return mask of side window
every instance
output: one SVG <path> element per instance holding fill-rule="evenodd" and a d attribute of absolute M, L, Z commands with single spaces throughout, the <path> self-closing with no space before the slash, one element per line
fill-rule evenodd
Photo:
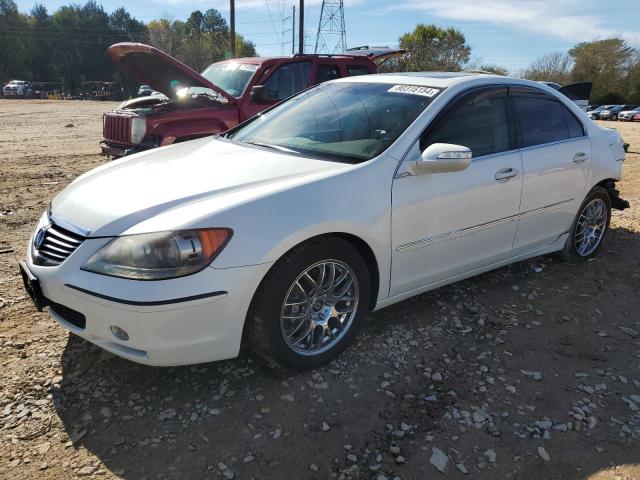
<path fill-rule="evenodd" d="M 569 112 L 565 112 L 565 107 L 559 102 L 551 98 L 541 98 L 518 96 L 513 96 L 513 102 L 519 121 L 521 128 L 521 146 L 525 147 L 543 144 L 572 138 L 568 121 Z M 575 124 L 573 128 L 575 136 L 581 136 L 583 133 L 576 134 Z"/>
<path fill-rule="evenodd" d="M 306 88 L 309 84 L 309 80 L 311 67 L 311 62 L 298 62 L 285 64 L 276 69 L 270 76 L 266 82 L 265 85 L 268 90 L 270 100 L 282 100 L 291 96 Z"/>
<path fill-rule="evenodd" d="M 428 130 L 421 140 L 420 146 L 422 151 L 434 143 L 448 143 L 466 146 L 471 149 L 474 157 L 482 156 L 509 150 L 510 146 L 509 126 L 507 112 L 506 95 L 489 95 L 475 92 L 464 97 L 454 104 L 452 108 L 436 123 L 435 127 Z"/>
<path fill-rule="evenodd" d="M 580 122 L 568 109 L 563 106 L 562 108 L 564 113 L 565 119 L 567 123 L 570 138 L 575 138 L 584 136 L 585 134 L 583 126 Z"/>
<path fill-rule="evenodd" d="M 366 75 L 371 73 L 369 69 L 365 66 L 360 66 L 350 65 L 348 66 L 347 67 L 348 75 L 351 76 Z"/>
<path fill-rule="evenodd" d="M 340 78 L 339 68 L 336 65 L 320 64 L 318 66 L 317 64 L 316 82 L 319 83 L 335 79 Z"/>

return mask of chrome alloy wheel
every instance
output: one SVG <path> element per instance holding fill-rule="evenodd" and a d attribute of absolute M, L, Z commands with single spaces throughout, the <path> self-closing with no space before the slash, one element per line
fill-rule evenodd
<path fill-rule="evenodd" d="M 595 198 L 585 206 L 578 219 L 575 236 L 575 246 L 577 254 L 582 257 L 586 257 L 595 251 L 603 239 L 605 232 L 608 218 L 607 207 L 604 201 L 599 198 Z"/>
<path fill-rule="evenodd" d="M 359 296 L 359 287 L 357 278 L 353 269 L 340 260 L 323 260 L 309 267 L 298 276 L 288 289 L 280 314 L 280 325 L 282 334 L 287 346 L 298 354 L 311 356 L 320 354 L 335 346 L 349 330 L 357 312 Z"/>

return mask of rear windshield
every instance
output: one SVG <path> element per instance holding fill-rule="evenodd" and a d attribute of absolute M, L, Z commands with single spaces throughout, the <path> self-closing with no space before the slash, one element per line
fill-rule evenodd
<path fill-rule="evenodd" d="M 210 66 L 201 74 L 212 83 L 233 96 L 239 97 L 246 87 L 254 73 L 258 70 L 258 65 L 231 62 L 227 63 L 218 63 Z"/>
<path fill-rule="evenodd" d="M 227 136 L 236 141 L 267 146 L 296 153 L 330 159 L 342 159 L 355 162 L 368 160 L 378 155 L 394 142 L 426 107 L 440 91 L 431 87 L 370 83 L 351 83 L 340 82 L 319 85 L 298 95 L 263 114 Z"/>

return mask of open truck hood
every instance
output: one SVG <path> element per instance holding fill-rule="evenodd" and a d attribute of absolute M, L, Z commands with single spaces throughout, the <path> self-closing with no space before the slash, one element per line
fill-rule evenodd
<path fill-rule="evenodd" d="M 149 45 L 138 43 L 123 42 L 113 45 L 107 49 L 106 53 L 112 62 L 117 65 L 126 73 L 141 83 L 149 85 L 155 90 L 164 94 L 170 98 L 174 96 L 177 89 L 187 87 L 199 87 L 208 88 L 223 96 L 231 103 L 237 103 L 236 98 L 220 88 L 186 65 L 158 49 Z"/>

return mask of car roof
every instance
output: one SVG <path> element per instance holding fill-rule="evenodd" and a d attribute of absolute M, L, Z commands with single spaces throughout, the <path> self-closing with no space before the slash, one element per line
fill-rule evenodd
<path fill-rule="evenodd" d="M 477 83 L 477 80 L 486 79 L 500 83 L 506 83 L 505 80 L 512 82 L 523 83 L 540 86 L 542 84 L 525 80 L 507 77 L 499 75 L 469 72 L 405 72 L 401 73 L 388 73 L 364 75 L 352 77 L 345 77 L 340 79 L 332 80 L 332 82 L 363 82 L 397 84 L 405 84 L 409 83 L 413 85 L 440 88 L 446 88 L 463 83 Z"/>
<path fill-rule="evenodd" d="M 217 64 L 232 63 L 251 64 L 258 65 L 268 62 L 284 60 L 300 60 L 317 58 L 321 61 L 329 61 L 336 60 L 343 61 L 347 60 L 359 63 L 369 60 L 367 57 L 360 55 L 354 55 L 340 54 L 332 55 L 310 54 L 295 54 L 288 56 L 253 57 L 241 57 L 223 60 L 213 63 L 212 65 Z"/>

